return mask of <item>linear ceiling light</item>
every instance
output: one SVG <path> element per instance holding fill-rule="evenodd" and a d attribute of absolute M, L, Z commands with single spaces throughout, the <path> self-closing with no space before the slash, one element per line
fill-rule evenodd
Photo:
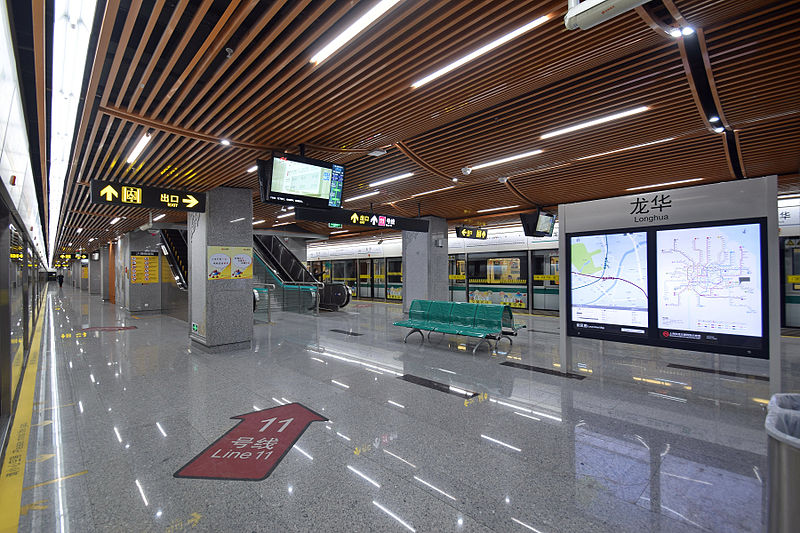
<path fill-rule="evenodd" d="M 291 213 L 285 213 L 277 216 L 276 218 L 280 219 L 283 218 L 291 216 L 292 216 L 295 214 L 290 212 Z"/>
<path fill-rule="evenodd" d="M 153 218 L 153 222 L 158 221 L 162 219 L 167 215 L 165 214 L 161 214 Z"/>
<path fill-rule="evenodd" d="M 675 139 L 674 137 L 669 137 L 671 138 L 667 138 L 645 143 L 635 145 L 591 155 L 577 158 L 577 160 L 584 160 L 603 156 L 621 152 L 635 149 L 648 146 L 671 141 Z"/>
<path fill-rule="evenodd" d="M 800 194 L 786 194 L 782 195 L 778 195 L 777 199 L 789 199 L 800 198 Z"/>
<path fill-rule="evenodd" d="M 689 179 L 667 182 L 649 185 L 627 188 L 626 191 L 633 191 L 646 189 L 663 187 L 668 186 L 688 183 L 700 181 L 705 178 L 692 178 L 694 179 Z"/>
<path fill-rule="evenodd" d="M 540 139 L 545 139 L 568 133 L 593 126 L 616 120 L 646 111 L 650 108 L 647 106 L 641 106 L 618 113 L 599 118 L 557 130 L 541 135 Z"/>
<path fill-rule="evenodd" d="M 518 208 L 521 206 L 517 205 L 513 205 L 511 206 L 507 206 L 477 210 L 476 212 L 479 213 L 483 213 L 496 211 L 514 209 L 514 208 Z"/>
<path fill-rule="evenodd" d="M 250 173 L 255 172 L 258 168 L 258 166 L 256 165 L 253 166 L 247 169 L 247 172 Z"/>
<path fill-rule="evenodd" d="M 333 54 L 360 33 L 391 8 L 400 1 L 398 0 L 382 0 L 373 7 L 352 24 L 325 46 L 310 59 L 310 63 L 319 64 Z"/>
<path fill-rule="evenodd" d="M 533 156 L 542 153 L 542 149 L 538 149 L 532 151 L 511 156 L 497 160 L 484 163 L 476 165 L 471 167 L 472 170 L 475 170 L 484 168 L 509 162 L 520 159 Z"/>
<path fill-rule="evenodd" d="M 136 145 L 127 158 L 126 163 L 130 164 L 135 162 L 141 153 L 148 143 L 151 138 L 151 133 L 147 133 L 142 136 Z"/>
<path fill-rule="evenodd" d="M 108 223 L 111 225 L 113 225 L 119 222 L 122 219 L 119 217 L 115 217 Z"/>
<path fill-rule="evenodd" d="M 351 231 L 349 230 L 339 230 L 337 231 L 331 232 L 330 235 L 346 233 L 348 233 Z"/>
<path fill-rule="evenodd" d="M 265 222 L 265 219 L 260 219 L 262 220 L 253 221 L 252 225 L 257 225 Z"/>
<path fill-rule="evenodd" d="M 462 57 L 440 69 L 418 80 L 412 84 L 412 88 L 417 88 L 430 82 L 471 61 L 481 56 L 515 38 L 533 29 L 550 19 L 549 14 L 536 19 L 521 27 L 505 35 Z"/>
<path fill-rule="evenodd" d="M 414 173 L 412 172 L 406 173 L 396 176 L 383 179 L 375 182 L 369 183 L 369 187 L 374 187 L 378 186 L 403 179 L 414 176 Z"/>
<path fill-rule="evenodd" d="M 55 253 L 55 242 L 58 231 L 64 187 L 68 172 L 70 155 L 78 108 L 80 100 L 88 47 L 97 2 L 82 2 L 63 0 L 55 0 L 53 7 L 53 25 L 51 113 L 50 132 L 50 163 L 48 176 L 49 186 L 49 229 L 48 234 L 51 264 Z"/>
<path fill-rule="evenodd" d="M 345 198 L 344 202 L 348 202 L 353 201 L 372 196 L 376 195 L 380 193 L 381 192 L 377 190 L 371 192 L 360 195 L 346 199 Z"/>
<path fill-rule="evenodd" d="M 439 192 L 455 188 L 455 185 L 451 186 L 450 186 L 438 189 L 423 192 L 412 195 L 410 198 L 413 198 L 421 196 Z"/>

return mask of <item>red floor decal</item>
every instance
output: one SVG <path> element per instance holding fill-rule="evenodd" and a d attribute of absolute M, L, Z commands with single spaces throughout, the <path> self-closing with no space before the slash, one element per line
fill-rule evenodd
<path fill-rule="evenodd" d="M 251 481 L 259 481 L 265 479 L 280 462 L 285 455 L 313 421 L 327 421 L 328 419 L 298 403 L 292 403 L 281 406 L 232 417 L 241 421 L 235 426 L 175 473 L 173 477 L 186 478 L 215 479 Z"/>

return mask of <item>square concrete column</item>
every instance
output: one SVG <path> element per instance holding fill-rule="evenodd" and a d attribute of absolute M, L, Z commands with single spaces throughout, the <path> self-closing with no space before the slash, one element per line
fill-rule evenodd
<path fill-rule="evenodd" d="M 448 225 L 445 219 L 437 217 L 422 217 L 429 222 L 429 233 L 402 231 L 403 304 L 403 310 L 407 313 L 413 299 L 437 300 L 445 301 L 449 300 L 448 267 Z"/>
<path fill-rule="evenodd" d="M 100 256 L 99 258 L 100 282 L 100 295 L 103 300 L 110 300 L 110 277 L 111 269 L 115 267 L 109 264 L 109 246 L 102 246 L 99 251 Z"/>
<path fill-rule="evenodd" d="M 161 310 L 160 257 L 160 234 L 147 231 L 135 231 L 122 236 L 121 244 L 124 278 L 123 277 L 124 307 L 129 311 L 156 311 Z M 133 265 L 131 258 L 135 257 L 137 264 L 154 255 L 156 259 L 153 263 L 153 271 L 148 272 L 148 279 L 144 279 L 142 269 L 138 273 L 142 279 L 135 278 L 132 273 Z"/>
<path fill-rule="evenodd" d="M 101 263 L 98 256 L 97 260 L 92 259 L 93 254 L 89 254 L 89 293 L 100 295 L 101 273 Z"/>
<path fill-rule="evenodd" d="M 219 279 L 209 268 L 209 247 L 248 247 L 252 249 L 253 243 L 252 218 L 252 193 L 250 189 L 227 188 L 223 187 L 207 192 L 206 213 L 189 213 L 187 221 L 188 239 L 189 291 L 189 314 L 190 336 L 194 345 L 207 352 L 219 352 L 250 347 L 253 334 L 253 310 L 252 279 Z"/>

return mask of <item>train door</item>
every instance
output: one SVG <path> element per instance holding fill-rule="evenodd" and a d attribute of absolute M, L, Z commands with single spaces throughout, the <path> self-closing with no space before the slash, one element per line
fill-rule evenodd
<path fill-rule="evenodd" d="M 373 282 L 373 298 L 386 299 L 386 264 L 385 259 L 381 258 L 372 260 Z"/>
<path fill-rule="evenodd" d="M 333 262 L 333 282 L 338 283 L 343 283 L 348 286 L 352 296 L 357 296 L 357 287 L 356 268 L 354 260 L 340 260 Z"/>
<path fill-rule="evenodd" d="M 402 275 L 402 258 L 387 258 L 386 263 L 387 297 L 388 300 L 398 301 L 402 301 L 402 286 L 403 280 Z"/>
<path fill-rule="evenodd" d="M 532 284 L 533 299 L 532 310 L 559 311 L 559 259 L 558 250 L 532 250 L 531 255 L 533 279 Z"/>
<path fill-rule="evenodd" d="M 782 277 L 784 309 L 783 318 L 783 327 L 800 327 L 800 237 L 790 237 L 781 239 L 782 243 L 781 249 L 783 258 L 783 273 Z"/>
<path fill-rule="evenodd" d="M 467 302 L 466 285 L 466 263 L 465 254 L 455 254 L 449 256 L 448 263 L 449 285 L 450 301 L 463 302 Z"/>
<path fill-rule="evenodd" d="M 360 298 L 373 298 L 372 285 L 372 259 L 358 259 L 358 294 Z"/>

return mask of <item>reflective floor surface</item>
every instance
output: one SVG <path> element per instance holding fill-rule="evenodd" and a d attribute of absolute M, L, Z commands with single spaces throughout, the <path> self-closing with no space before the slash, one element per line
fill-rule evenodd
<path fill-rule="evenodd" d="M 312 316 L 273 312 L 272 324 L 257 321 L 251 350 L 212 355 L 199 352 L 189 344 L 187 323 L 161 315 L 133 315 L 88 293 L 51 286 L 47 296 L 41 356 L 19 531 L 374 531 L 625 532 L 763 531 L 765 520 L 766 441 L 762 403 L 768 396 L 767 363 L 592 341 L 577 346 L 573 373 L 586 379 L 569 378 L 529 369 L 533 367 L 559 371 L 557 321 L 550 317 L 519 317 L 529 324 L 507 353 L 492 354 L 456 337 L 432 337 L 432 342 L 403 341 L 406 330 L 390 325 L 403 315 L 399 305 L 355 301 L 343 311 Z M 238 423 L 231 417 L 296 401 L 330 420 L 311 423 L 267 478 L 260 482 L 177 478 L 172 475 Z M 798 386 L 798 340 L 785 339 L 786 381 Z M 685 365 L 724 370 L 723 375 L 688 370 Z M 136 327 L 124 330 L 85 330 L 102 326 Z"/>

